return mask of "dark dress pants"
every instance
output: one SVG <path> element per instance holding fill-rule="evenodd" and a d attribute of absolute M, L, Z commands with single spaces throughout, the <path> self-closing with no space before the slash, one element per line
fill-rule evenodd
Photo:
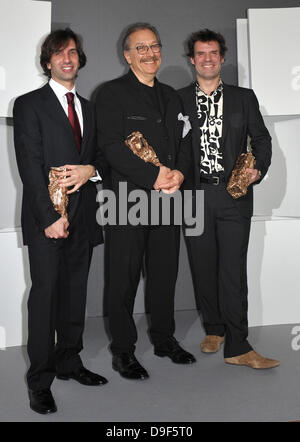
<path fill-rule="evenodd" d="M 231 357 L 246 353 L 252 349 L 247 340 L 248 332 L 248 325 L 247 314 L 248 310 L 247 293 L 247 253 L 251 219 L 242 216 L 239 212 L 234 201 L 227 191 L 224 184 L 217 186 L 209 184 L 200 184 L 204 192 L 204 233 L 197 237 L 186 237 L 186 240 L 197 300 L 201 311 L 206 334 L 212 335 L 225 336 L 224 357 Z"/>
<path fill-rule="evenodd" d="M 134 352 L 137 339 L 137 332 L 133 316 L 134 303 L 137 289 L 139 283 L 144 256 L 145 258 L 146 282 L 146 295 L 150 317 L 150 335 L 154 345 L 162 342 L 174 334 L 175 329 L 174 316 L 174 302 L 175 286 L 177 277 L 180 233 L 179 226 L 126 226 L 122 227 L 107 227 L 105 241 L 106 247 L 106 263 L 108 267 L 107 275 L 108 279 L 107 284 L 108 311 L 110 332 L 112 337 L 111 350 L 113 354 Z"/>
<path fill-rule="evenodd" d="M 82 348 L 82 340 L 85 318 L 87 283 L 89 267 L 92 253 L 92 248 L 87 238 L 87 231 L 83 214 L 80 209 L 69 227 L 69 238 L 56 240 L 49 239 L 42 233 L 31 242 L 28 247 L 32 285 L 28 302 L 28 353 L 30 361 L 30 367 L 27 374 L 28 387 L 33 390 L 45 389 L 50 387 L 57 371 L 66 373 L 80 368 L 82 364 L 79 354 Z M 57 336 L 55 347 L 55 331 Z"/>

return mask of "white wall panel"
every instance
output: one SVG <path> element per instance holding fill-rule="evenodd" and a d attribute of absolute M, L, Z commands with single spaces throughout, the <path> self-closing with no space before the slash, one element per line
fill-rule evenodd
<path fill-rule="evenodd" d="M 42 73 L 39 63 L 40 46 L 44 38 L 51 31 L 51 2 L 24 0 L 1 0 L 0 9 L 0 52 L 1 56 L 0 63 L 0 116 L 5 117 L 12 116 L 13 101 L 18 96 L 41 86 L 44 82 Z"/>
<path fill-rule="evenodd" d="M 248 9 L 248 16 L 251 69 L 251 86 L 255 91 L 259 99 L 263 115 L 293 115 L 300 114 L 300 59 L 299 55 L 300 39 L 300 8 L 280 8 L 274 9 L 271 8 L 267 9 Z"/>
<path fill-rule="evenodd" d="M 0 258 L 1 280 L 0 303 L 0 348 L 25 344 L 27 339 L 27 301 L 30 285 L 30 278 L 28 258 L 26 248 L 22 248 L 22 239 L 20 229 L 6 229 L 0 231 Z"/>
<path fill-rule="evenodd" d="M 0 159 L 1 163 L 0 184 L 0 201 L 1 205 L 0 216 L 0 229 L 18 226 L 20 227 L 21 213 L 22 184 L 18 173 L 13 140 L 13 130 L 12 121 L 8 121 L 4 118 L 0 118 Z"/>
<path fill-rule="evenodd" d="M 277 324 L 299 323 L 300 301 L 299 257 L 300 243 L 300 219 L 277 218 L 269 219 L 258 217 L 252 221 L 248 258 L 248 285 L 249 293 L 248 297 L 249 307 L 249 326 L 255 326 Z"/>
<path fill-rule="evenodd" d="M 292 116 L 289 111 L 287 116 L 264 116 L 265 123 L 269 131 L 272 138 L 272 162 L 268 174 L 263 181 L 258 186 L 254 186 L 254 214 L 264 216 L 281 216 L 300 217 L 300 186 L 298 186 L 300 157 L 300 150 L 298 141 L 300 132 L 300 116 Z M 253 74 L 252 59 L 249 65 L 249 46 L 248 31 L 247 27 L 251 25 L 251 21 L 256 19 L 252 9 L 248 20 L 242 19 L 237 19 L 237 48 L 239 80 L 239 86 L 246 87 L 251 87 L 251 78 Z M 271 80 L 267 75 L 265 71 L 262 69 L 260 81 L 261 85 L 268 89 Z M 258 97 L 262 114 L 265 108 L 262 102 L 263 98 L 258 90 L 254 86 L 254 90 Z M 286 86 L 282 77 L 278 82 L 274 90 L 279 91 Z M 286 64 L 289 56 L 288 52 L 281 55 L 281 63 Z M 277 94 L 273 91 L 272 98 L 272 103 L 278 104 Z M 272 16 L 266 21 L 268 30 L 272 23 Z M 251 52 L 253 58 L 254 56 L 254 49 L 251 45 Z M 298 10 L 299 8 L 291 8 L 290 11 Z M 263 39 L 261 38 L 262 45 L 264 45 Z M 262 10 L 269 12 L 274 10 Z M 275 11 L 279 13 L 280 9 Z"/>
<path fill-rule="evenodd" d="M 249 56 L 249 52 L 248 29 L 248 19 L 236 19 L 237 43 L 237 48 L 238 70 L 238 83 L 240 87 L 250 88 L 250 77 Z"/>
<path fill-rule="evenodd" d="M 268 215 L 296 217 L 300 217 L 300 188 L 299 183 L 300 173 L 299 169 L 300 161 L 300 148 L 299 144 L 300 128 L 300 117 L 290 117 L 265 117 L 265 123 L 272 137 L 272 147 L 273 153 L 271 166 L 266 177 L 263 182 L 254 187 L 254 214 L 259 215 Z"/>

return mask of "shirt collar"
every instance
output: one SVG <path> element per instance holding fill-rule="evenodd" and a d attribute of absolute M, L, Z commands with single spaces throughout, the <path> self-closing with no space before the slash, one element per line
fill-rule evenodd
<path fill-rule="evenodd" d="M 222 94 L 223 90 L 223 82 L 221 78 L 220 81 L 216 89 L 209 95 L 210 97 L 214 96 L 220 91 Z M 200 87 L 197 81 L 196 82 L 196 91 L 197 95 L 203 95 L 208 96 Z"/>
<path fill-rule="evenodd" d="M 141 82 L 135 74 L 132 69 L 129 69 L 128 74 L 131 79 L 138 85 L 141 87 L 151 88 L 151 86 L 149 86 Z M 152 87 L 156 87 L 157 85 L 157 79 L 155 76 L 154 81 L 154 86 Z"/>
<path fill-rule="evenodd" d="M 49 85 L 53 90 L 56 95 L 59 99 L 66 95 L 66 93 L 71 92 L 76 96 L 76 89 L 75 84 L 72 90 L 69 90 L 64 86 L 51 78 L 49 82 Z"/>

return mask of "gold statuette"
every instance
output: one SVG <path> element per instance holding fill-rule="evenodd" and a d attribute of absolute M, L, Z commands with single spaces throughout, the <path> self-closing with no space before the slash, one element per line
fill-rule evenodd
<path fill-rule="evenodd" d="M 67 187 L 59 187 L 58 181 L 61 177 L 58 176 L 57 172 L 66 172 L 67 168 L 57 167 L 51 167 L 49 174 L 49 183 L 48 188 L 50 197 L 56 211 L 62 216 L 67 217 L 67 208 L 68 200 L 67 191 Z"/>
<path fill-rule="evenodd" d="M 126 138 L 125 143 L 132 151 L 136 155 L 146 162 L 149 162 L 157 166 L 162 166 L 153 148 L 149 145 L 147 141 L 143 136 L 140 131 L 133 132 Z"/>
<path fill-rule="evenodd" d="M 249 184 L 250 175 L 246 171 L 247 168 L 253 169 L 255 164 L 255 158 L 251 152 L 247 152 L 249 153 L 244 153 L 239 156 L 237 160 L 231 176 L 227 186 L 227 190 L 231 196 L 235 199 L 239 198 L 246 195 Z"/>

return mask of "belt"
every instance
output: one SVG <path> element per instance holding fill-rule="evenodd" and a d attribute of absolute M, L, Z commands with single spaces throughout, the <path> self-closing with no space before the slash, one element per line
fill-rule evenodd
<path fill-rule="evenodd" d="M 224 183 L 226 178 L 217 176 L 208 177 L 200 176 L 200 182 L 217 186 L 221 183 Z"/>

